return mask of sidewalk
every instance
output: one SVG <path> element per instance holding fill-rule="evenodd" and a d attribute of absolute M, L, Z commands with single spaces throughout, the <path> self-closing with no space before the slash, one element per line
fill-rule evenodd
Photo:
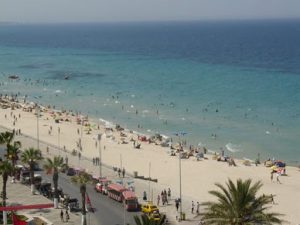
<path fill-rule="evenodd" d="M 30 186 L 26 186 L 17 182 L 18 183 L 11 183 L 10 180 L 7 183 L 7 205 L 26 205 L 39 204 L 43 204 L 54 203 L 50 200 L 41 195 L 37 194 L 36 195 L 32 195 L 30 190 Z M 80 213 L 69 213 L 71 219 L 67 222 L 62 222 L 60 218 L 60 209 L 48 208 L 50 209 L 22 210 L 18 212 L 23 215 L 23 214 L 29 217 L 42 217 L 51 223 L 47 224 L 60 225 L 78 225 L 81 221 L 81 217 Z M 2 179 L 0 179 L 0 184 L 2 188 Z"/>

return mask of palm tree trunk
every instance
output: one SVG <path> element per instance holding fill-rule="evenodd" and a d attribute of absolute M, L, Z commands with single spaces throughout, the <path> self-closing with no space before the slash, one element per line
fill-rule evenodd
<path fill-rule="evenodd" d="M 80 186 L 80 190 L 82 198 L 82 221 L 81 225 L 87 225 L 86 214 L 86 186 L 87 185 L 83 184 Z"/>
<path fill-rule="evenodd" d="M 2 206 L 5 207 L 6 205 L 6 186 L 8 178 L 8 174 L 7 173 L 3 173 L 2 177 L 3 179 L 2 194 Z M 6 225 L 7 225 L 7 211 L 3 211 L 3 224 Z"/>
<path fill-rule="evenodd" d="M 16 159 L 14 157 L 12 161 L 13 169 L 14 169 L 13 172 L 12 177 L 13 175 L 13 182 L 15 182 L 16 172 L 16 166 L 15 168 L 16 163 Z"/>
<path fill-rule="evenodd" d="M 58 197 L 59 199 L 58 192 L 58 177 L 59 179 L 58 174 L 58 172 L 56 171 L 54 171 L 53 176 L 54 192 L 54 208 L 58 208 Z"/>
<path fill-rule="evenodd" d="M 31 193 L 34 194 L 35 193 L 34 180 L 34 176 L 33 165 L 31 162 L 30 167 L 30 179 L 31 189 Z"/>

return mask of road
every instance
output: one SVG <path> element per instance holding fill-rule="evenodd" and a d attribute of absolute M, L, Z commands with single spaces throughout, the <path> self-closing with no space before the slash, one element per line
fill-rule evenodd
<path fill-rule="evenodd" d="M 95 213 L 89 213 L 87 216 L 87 221 L 88 225 L 125 225 L 129 224 L 131 225 L 135 225 L 133 217 L 135 215 L 139 215 L 139 213 L 133 212 L 127 212 L 124 208 L 122 204 L 109 198 L 106 196 L 96 192 L 92 185 L 87 185 L 87 192 L 91 201 L 93 208 L 95 208 Z M 69 194 L 73 198 L 77 198 L 81 204 L 81 200 L 79 188 L 80 187 L 70 182 L 70 177 L 69 177 L 62 173 L 60 173 L 58 182 L 60 187 L 63 189 L 63 192 Z M 42 174 L 44 180 L 52 181 L 52 176 L 46 175 L 41 171 L 37 172 L 38 173 Z M 124 221 L 124 215 L 125 217 L 125 224 Z"/>

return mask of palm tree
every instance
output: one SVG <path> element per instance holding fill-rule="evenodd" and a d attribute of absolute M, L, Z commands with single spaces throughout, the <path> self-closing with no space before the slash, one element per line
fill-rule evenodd
<path fill-rule="evenodd" d="M 5 144 L 6 146 L 7 154 L 8 156 L 8 150 L 9 146 L 14 138 L 15 137 L 15 133 L 14 131 L 12 132 L 7 131 L 5 132 L 0 133 L 0 144 Z M 21 147 L 21 144 L 18 140 L 17 142 Z"/>
<path fill-rule="evenodd" d="M 21 144 L 21 143 L 17 141 L 14 141 L 12 145 L 10 143 L 7 147 L 7 153 L 6 158 L 10 160 L 11 160 L 13 166 L 14 168 L 18 159 L 19 161 L 19 156 L 18 156 L 21 151 L 20 152 Z"/>
<path fill-rule="evenodd" d="M 14 169 L 14 168 L 10 162 L 6 160 L 0 162 L 0 173 L 2 176 L 3 181 L 2 192 L 2 206 L 5 207 L 6 205 L 6 187 L 9 175 L 10 176 L 11 176 Z M 7 212 L 5 211 L 3 211 L 3 219 L 4 225 L 8 224 L 7 223 Z"/>
<path fill-rule="evenodd" d="M 205 207 L 204 212 L 200 214 L 205 224 L 212 225 L 247 225 L 254 224 L 261 225 L 282 224 L 283 220 L 277 218 L 283 215 L 282 214 L 274 213 L 270 212 L 268 204 L 272 202 L 270 196 L 261 195 L 261 196 L 256 197 L 258 190 L 262 187 L 262 183 L 259 181 L 252 185 L 251 184 L 251 178 L 244 181 L 240 179 L 237 180 L 236 185 L 229 179 L 226 184 L 227 188 L 217 182 L 216 186 L 222 190 L 220 191 L 213 190 L 208 192 L 211 194 L 216 197 L 217 197 L 218 201 L 216 202 L 206 202 L 203 204 Z"/>
<path fill-rule="evenodd" d="M 61 156 L 54 156 L 53 160 L 49 158 L 46 159 L 46 163 L 44 165 L 44 169 L 46 170 L 47 174 L 53 174 L 54 193 L 54 207 L 57 208 L 58 208 L 58 185 L 59 173 L 65 166 L 63 159 Z"/>
<path fill-rule="evenodd" d="M 134 216 L 134 218 L 136 225 L 163 225 L 165 221 L 166 217 L 165 215 L 161 215 L 163 216 L 159 219 L 161 220 L 156 221 L 152 219 L 148 219 L 150 218 L 146 215 L 144 214 L 139 217 L 140 216 Z"/>
<path fill-rule="evenodd" d="M 86 184 L 91 182 L 91 178 L 90 175 L 85 172 L 81 172 L 77 175 L 72 177 L 71 180 L 72 182 L 80 185 L 80 190 L 82 201 L 82 220 L 81 225 L 87 225 L 86 216 Z"/>
<path fill-rule="evenodd" d="M 22 153 L 21 157 L 21 161 L 29 166 L 30 172 L 30 177 L 31 191 L 33 195 L 34 193 L 34 166 L 36 163 L 38 161 L 42 159 L 42 154 L 40 150 L 32 148 L 27 149 Z"/>

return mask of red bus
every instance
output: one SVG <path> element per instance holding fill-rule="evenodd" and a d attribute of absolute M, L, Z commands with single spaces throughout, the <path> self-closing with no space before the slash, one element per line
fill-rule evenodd
<path fill-rule="evenodd" d="M 113 183 L 111 184 L 109 184 L 107 188 L 108 196 L 113 199 L 117 201 L 121 202 L 123 201 L 123 197 L 122 194 L 126 189 L 125 187 L 119 184 Z"/>
<path fill-rule="evenodd" d="M 132 211 L 137 210 L 139 206 L 137 197 L 136 196 L 134 192 L 130 191 L 120 184 L 112 183 L 107 186 L 108 196 L 113 199 L 120 202 L 124 202 L 125 207 L 128 211 Z"/>
<path fill-rule="evenodd" d="M 125 205 L 126 210 L 129 211 L 134 211 L 138 210 L 139 207 L 138 200 L 134 192 L 128 190 L 124 190 L 126 191 L 123 191 L 122 195 L 123 197 L 123 201 Z"/>

